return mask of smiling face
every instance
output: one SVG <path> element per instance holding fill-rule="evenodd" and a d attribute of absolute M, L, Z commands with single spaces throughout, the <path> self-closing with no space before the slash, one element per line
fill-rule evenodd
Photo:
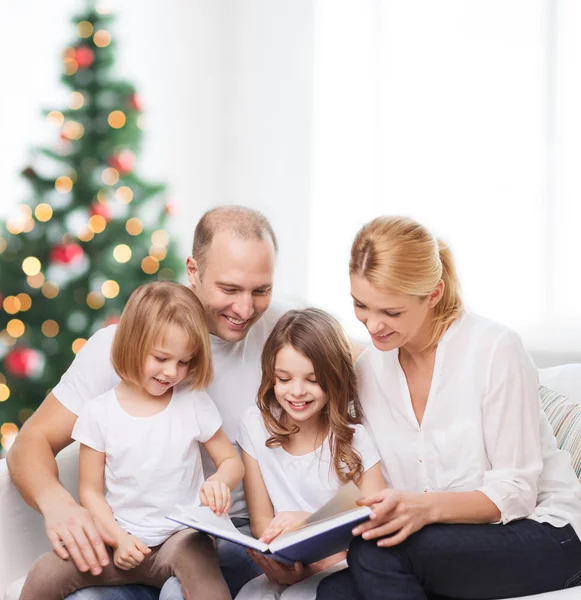
<path fill-rule="evenodd" d="M 429 325 L 433 316 L 433 308 L 441 298 L 444 284 L 440 281 L 433 293 L 425 298 L 377 289 L 363 276 L 352 274 L 350 278 L 351 282 L 351 293 L 353 298 L 355 314 L 358 320 L 366 326 L 375 347 L 383 352 L 406 346 L 421 348 L 425 346 L 429 336 L 428 331 Z"/>
<path fill-rule="evenodd" d="M 184 380 L 188 373 L 189 364 L 192 359 L 192 350 L 187 335 L 178 327 L 174 325 L 169 325 L 164 333 L 163 338 L 158 338 L 144 359 L 141 384 L 143 389 L 152 396 L 162 396 L 170 389 Z"/>
<path fill-rule="evenodd" d="M 208 250 L 204 269 L 201 273 L 195 260 L 189 256 L 187 263 L 188 278 L 194 291 L 204 307 L 210 332 L 226 341 L 236 342 L 245 338 L 251 328 L 269 307 L 271 299 L 275 259 L 275 247 L 269 236 L 264 239 L 243 239 L 232 232 L 225 230 L 216 233 Z"/>
<path fill-rule="evenodd" d="M 303 423 L 314 419 L 318 420 L 321 412 L 328 402 L 327 394 L 322 390 L 317 380 L 311 360 L 299 352 L 288 343 L 277 352 L 275 362 L 275 376 L 274 393 L 277 400 L 282 408 L 295 423 Z"/>

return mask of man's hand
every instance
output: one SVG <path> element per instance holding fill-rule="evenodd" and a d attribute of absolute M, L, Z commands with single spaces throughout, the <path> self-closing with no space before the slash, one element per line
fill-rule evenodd
<path fill-rule="evenodd" d="M 88 511 L 74 502 L 70 502 L 45 509 L 43 513 L 47 535 L 56 554 L 64 560 L 71 558 L 79 571 L 85 572 L 90 570 L 93 575 L 99 575 L 102 571 L 102 567 L 109 564 L 109 559 L 104 542 L 113 547 L 117 542 L 101 530 Z"/>
<path fill-rule="evenodd" d="M 275 583 L 285 585 L 292 585 L 305 579 L 313 574 L 309 566 L 306 567 L 297 561 L 293 566 L 284 564 L 274 559 L 268 558 L 262 554 L 251 549 L 247 549 L 248 553 L 255 562 L 263 571 L 269 580 Z"/>
<path fill-rule="evenodd" d="M 230 490 L 224 481 L 208 479 L 203 484 L 200 491 L 200 498 L 203 505 L 207 506 L 218 516 L 227 513 L 230 505 Z"/>
<path fill-rule="evenodd" d="M 117 542 L 117 546 L 114 552 L 114 564 L 119 568 L 123 570 L 129 570 L 135 568 L 144 560 L 145 556 L 151 553 L 151 549 L 138 538 L 125 532 Z"/>
<path fill-rule="evenodd" d="M 269 543 L 278 536 L 301 523 L 312 514 L 308 512 L 296 511 L 285 511 L 279 513 L 274 517 L 260 537 L 260 540 L 268 544 Z"/>
<path fill-rule="evenodd" d="M 401 543 L 411 535 L 433 521 L 427 495 L 410 492 L 402 492 L 391 489 L 386 489 L 374 494 L 358 500 L 358 504 L 372 506 L 372 511 L 369 520 L 356 527 L 353 531 L 353 535 L 361 535 L 365 539 L 383 538 L 376 543 L 381 547 L 390 547 Z"/>

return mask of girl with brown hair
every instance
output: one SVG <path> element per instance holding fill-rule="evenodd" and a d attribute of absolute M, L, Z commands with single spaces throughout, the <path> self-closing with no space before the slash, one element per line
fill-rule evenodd
<path fill-rule="evenodd" d="M 76 421 L 71 437 L 81 443 L 79 461 L 79 494 L 81 505 L 88 510 L 108 546 L 108 560 L 102 561 L 100 572 L 78 571 L 73 560 L 65 560 L 51 552 L 40 557 L 27 577 L 20 600 L 61 600 L 76 590 L 91 586 L 117 586 L 127 584 L 143 584 L 161 588 L 167 579 L 175 575 L 179 579 L 185 600 L 227 599 L 231 597 L 220 570 L 213 542 L 207 536 L 182 527 L 165 518 L 177 505 L 201 502 L 219 515 L 228 511 L 231 491 L 239 484 L 243 474 L 243 465 L 221 426 L 221 417 L 205 389 L 212 380 L 210 341 L 203 307 L 193 292 L 184 286 L 170 282 L 155 282 L 137 288 L 128 300 L 115 333 L 111 361 L 121 381 L 117 386 L 89 402 Z M 216 473 L 204 481 L 199 445 L 204 446 L 217 468 Z M 56 541 L 72 547 L 70 538 Z"/>
<path fill-rule="evenodd" d="M 253 534 L 267 543 L 321 507 L 345 483 L 353 480 L 365 495 L 379 491 L 384 485 L 377 453 L 366 431 L 360 423 L 360 408 L 350 344 L 338 322 L 330 315 L 318 309 L 290 310 L 277 322 L 266 343 L 262 355 L 262 379 L 258 394 L 257 406 L 250 409 L 241 422 L 239 438 L 245 469 L 244 487 Z M 277 598 L 282 592 L 285 599 L 293 588 L 284 593 L 286 587 L 318 573 L 316 577 L 304 584 L 311 587 L 328 573 L 327 569 L 344 560 L 344 552 L 311 565 L 289 567 L 253 552 L 254 558 L 267 574 L 248 583 L 237 598 Z"/>

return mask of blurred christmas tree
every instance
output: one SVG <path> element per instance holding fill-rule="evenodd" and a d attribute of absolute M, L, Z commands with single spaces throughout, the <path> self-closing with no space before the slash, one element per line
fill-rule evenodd
<path fill-rule="evenodd" d="M 38 406 L 66 369 L 87 338 L 99 328 L 117 320 L 130 294 L 138 285 L 154 279 L 175 279 L 182 267 L 163 227 L 171 208 L 165 201 L 164 186 L 144 182 L 134 171 L 135 156 L 142 133 L 141 101 L 132 85 L 113 79 L 110 72 L 114 62 L 114 43 L 110 30 L 112 16 L 97 5 L 74 19 L 78 38 L 63 53 L 64 72 L 62 79 L 70 91 L 67 109 L 48 112 L 47 120 L 59 130 L 54 149 L 36 150 L 34 164 L 22 172 L 32 188 L 30 198 L 0 229 L 0 428 L 2 446 L 7 447 L 20 426 Z"/>

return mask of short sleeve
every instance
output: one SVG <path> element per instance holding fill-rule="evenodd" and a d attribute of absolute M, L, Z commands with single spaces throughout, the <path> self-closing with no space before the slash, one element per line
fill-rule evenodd
<path fill-rule="evenodd" d="M 77 415 L 81 414 L 85 402 L 100 395 L 116 386 L 120 381 L 111 363 L 110 357 L 116 326 L 110 326 L 96 332 L 78 353 L 72 363 L 52 391 L 53 395 L 69 410 Z"/>
<path fill-rule="evenodd" d="M 257 458 L 256 453 L 250 432 L 253 428 L 257 417 L 256 413 L 258 409 L 253 407 L 247 411 L 240 422 L 238 436 L 237 440 L 239 445 L 247 454 L 256 459 Z M 261 418 L 259 414 L 257 418 Z"/>
<path fill-rule="evenodd" d="M 106 435 L 105 415 L 103 397 L 101 396 L 86 403 L 73 428 L 71 438 L 99 452 L 105 452 L 106 448 Z"/>
<path fill-rule="evenodd" d="M 194 401 L 194 408 L 200 431 L 199 442 L 204 443 L 211 439 L 222 425 L 222 420 L 218 410 L 214 403 L 206 392 L 198 392 Z"/>
<path fill-rule="evenodd" d="M 380 462 L 380 456 L 369 434 L 363 425 L 354 425 L 355 432 L 353 438 L 353 447 L 359 454 L 361 456 L 364 473 L 376 464 Z"/>

